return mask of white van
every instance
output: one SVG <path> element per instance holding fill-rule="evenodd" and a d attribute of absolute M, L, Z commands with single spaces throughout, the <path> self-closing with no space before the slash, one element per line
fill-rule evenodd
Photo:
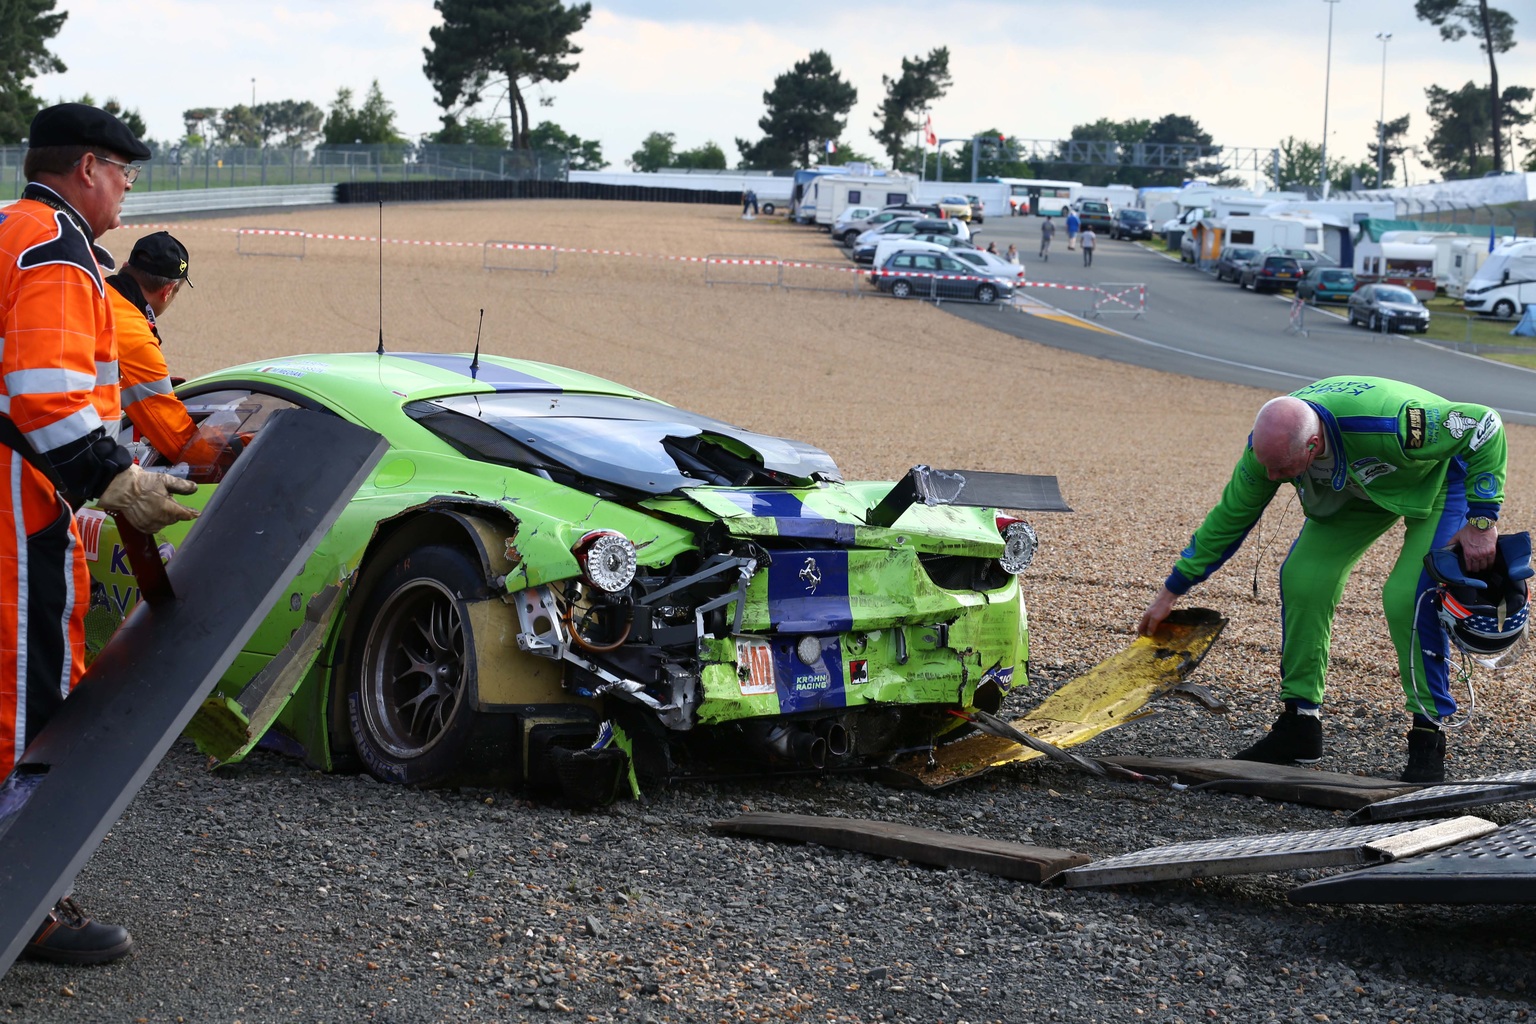
<path fill-rule="evenodd" d="M 1468 312 L 1494 315 L 1503 318 L 1512 318 L 1519 315 L 1529 306 L 1536 303 L 1536 240 L 1503 245 L 1489 255 L 1467 286 L 1463 305 Z"/>

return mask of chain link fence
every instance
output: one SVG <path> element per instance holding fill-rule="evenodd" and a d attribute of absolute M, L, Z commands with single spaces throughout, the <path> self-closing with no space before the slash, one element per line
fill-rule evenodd
<path fill-rule="evenodd" d="M 245 147 L 175 147 L 160 151 L 146 161 L 134 188 L 135 193 L 167 190 L 374 181 L 470 180 L 475 181 L 565 181 L 568 168 L 567 154 L 549 151 L 518 151 L 480 146 L 427 144 L 323 145 L 311 148 Z M 23 170 L 25 146 L 0 146 L 0 203 L 16 199 L 25 185 Z"/>

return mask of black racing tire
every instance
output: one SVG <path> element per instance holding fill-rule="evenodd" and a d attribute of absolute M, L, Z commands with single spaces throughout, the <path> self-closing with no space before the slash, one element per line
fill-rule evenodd
<path fill-rule="evenodd" d="M 402 785 L 429 786 L 471 776 L 490 766 L 476 763 L 487 751 L 482 735 L 492 731 L 491 717 L 475 711 L 477 663 L 467 603 L 489 596 L 483 570 L 470 555 L 451 545 L 420 546 L 379 570 L 362 594 L 343 672 L 348 724 L 359 762 L 377 779 Z"/>
<path fill-rule="evenodd" d="M 984 284 L 978 286 L 975 296 L 978 301 L 984 304 L 990 304 L 996 301 L 998 293 L 996 287 L 990 284 Z"/>
<path fill-rule="evenodd" d="M 891 293 L 895 298 L 904 299 L 910 297 L 912 290 L 910 283 L 906 281 L 895 281 L 891 287 Z"/>
<path fill-rule="evenodd" d="M 1508 299 L 1500 299 L 1493 306 L 1491 311 L 1494 316 L 1503 319 L 1513 318 L 1515 312 L 1515 307 L 1513 302 Z"/>

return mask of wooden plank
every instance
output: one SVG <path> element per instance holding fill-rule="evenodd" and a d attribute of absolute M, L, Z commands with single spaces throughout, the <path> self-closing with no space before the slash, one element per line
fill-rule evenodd
<path fill-rule="evenodd" d="M 1394 780 L 1327 772 L 1308 768 L 1215 758 L 1171 758 L 1115 756 L 1098 759 L 1144 774 L 1171 776 L 1184 783 L 1218 791 L 1256 795 L 1273 800 L 1327 808 L 1354 810 L 1380 800 L 1414 791 L 1418 786 Z"/>
<path fill-rule="evenodd" d="M 714 822 L 710 828 L 725 833 L 799 841 L 943 867 L 968 868 L 1011 879 L 1040 883 L 1065 869 L 1089 863 L 1090 857 L 1076 852 L 942 832 L 890 822 L 767 812 L 760 812 Z"/>

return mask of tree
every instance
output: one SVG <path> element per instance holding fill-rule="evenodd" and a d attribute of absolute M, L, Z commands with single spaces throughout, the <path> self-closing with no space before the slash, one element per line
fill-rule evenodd
<path fill-rule="evenodd" d="M 674 133 L 653 131 L 646 136 L 639 149 L 632 154 L 628 163 L 637 172 L 654 172 L 672 165 L 674 158 L 675 137 Z"/>
<path fill-rule="evenodd" d="M 1428 113 L 1433 128 L 1426 144 L 1433 164 L 1446 179 L 1474 177 L 1489 170 L 1500 169 L 1493 155 L 1492 115 L 1497 112 L 1501 123 L 1512 128 L 1530 123 L 1533 116 L 1521 107 L 1532 100 L 1533 92 L 1529 87 L 1507 86 L 1497 105 L 1489 101 L 1488 89 L 1470 81 L 1459 89 L 1452 91 L 1436 86 L 1427 87 Z"/>
<path fill-rule="evenodd" d="M 217 132 L 218 139 L 223 145 L 246 147 L 259 147 L 263 142 L 261 119 L 249 105 L 239 104 L 221 111 Z"/>
<path fill-rule="evenodd" d="M 1439 27 L 1442 39 L 1455 42 L 1470 34 L 1479 41 L 1480 47 L 1488 56 L 1490 71 L 1490 83 L 1487 96 L 1491 128 L 1493 169 L 1504 170 L 1503 145 L 1503 123 L 1496 55 L 1510 51 L 1515 45 L 1514 34 L 1515 18 L 1503 10 L 1489 7 L 1487 0 L 1415 0 L 1415 12 L 1418 18 Z"/>
<path fill-rule="evenodd" d="M 260 131 L 264 146 L 276 138 L 279 144 L 286 147 L 304 147 L 319 137 L 325 117 L 324 112 L 312 102 L 288 99 L 260 104 L 252 109 L 260 123 Z"/>
<path fill-rule="evenodd" d="M 601 142 L 597 140 L 584 140 L 573 134 L 566 133 L 561 127 L 549 121 L 543 121 L 530 132 L 530 146 L 535 151 L 558 152 L 567 156 L 569 170 L 600 170 L 607 166 L 601 150 Z"/>
<path fill-rule="evenodd" d="M 125 109 L 119 100 L 114 97 L 102 104 L 102 109 L 120 119 L 138 139 L 145 139 L 147 132 L 147 125 L 138 109 Z"/>
<path fill-rule="evenodd" d="M 1378 122 L 1377 128 L 1380 145 L 1375 137 L 1366 145 L 1372 172 L 1369 176 L 1377 188 L 1385 187 L 1395 176 L 1395 161 L 1402 156 L 1408 149 L 1406 138 L 1411 116 L 1406 114 L 1401 117 L 1385 123 Z M 1376 170 L 1379 160 L 1379 151 L 1384 151 L 1385 159 L 1380 181 L 1376 181 L 1377 175 Z"/>
<path fill-rule="evenodd" d="M 926 58 L 901 58 L 902 74 L 896 79 L 881 75 L 886 95 L 879 109 L 880 127 L 871 133 L 889 156 L 892 168 L 898 166 L 912 150 L 906 140 L 921 126 L 916 114 L 944 96 L 952 82 L 948 67 L 949 52 L 947 47 L 939 47 L 930 51 Z"/>
<path fill-rule="evenodd" d="M 523 92 L 538 83 L 563 81 L 580 66 L 567 58 L 583 52 L 570 41 L 591 16 L 590 2 L 567 7 L 559 0 L 435 0 L 434 7 L 443 17 L 443 24 L 430 29 L 431 46 L 424 48 L 424 73 L 436 90 L 438 106 L 453 114 L 479 103 L 488 89 L 499 86 L 507 97 L 510 134 L 514 149 L 530 149 L 530 120 Z"/>
<path fill-rule="evenodd" d="M 673 159 L 672 166 L 679 168 L 724 170 L 728 167 L 726 155 L 718 144 L 711 140 L 695 148 L 678 152 Z"/>
<path fill-rule="evenodd" d="M 1319 145 L 1290 136 L 1280 142 L 1280 164 L 1277 176 L 1273 165 L 1264 172 L 1274 189 L 1285 191 L 1307 191 L 1319 188 L 1322 177 L 1322 153 Z M 1363 162 L 1357 167 L 1352 167 L 1337 159 L 1329 159 L 1328 176 L 1331 187 L 1343 190 L 1351 189 L 1355 173 L 1365 167 Z"/>
<path fill-rule="evenodd" d="M 404 141 L 395 128 L 393 108 L 383 96 L 377 78 L 372 83 L 361 107 L 354 109 L 352 103 L 353 93 L 348 87 L 340 88 L 324 124 L 324 139 L 327 144 L 349 144 L 353 143 L 376 144 L 398 143 Z"/>
<path fill-rule="evenodd" d="M 216 125 L 221 112 L 220 108 L 206 107 L 202 108 L 191 108 L 183 112 L 185 132 L 182 144 L 189 146 L 198 146 L 205 145 L 210 135 L 208 126 L 211 121 Z"/>
<path fill-rule="evenodd" d="M 65 72 L 67 66 L 48 49 L 47 43 L 58 34 L 68 16 L 66 12 L 54 13 L 55 0 L 0 0 L 0 69 L 0 144 L 15 144 L 26 138 L 32 118 L 42 106 L 42 101 L 30 90 L 29 80 L 43 74 Z"/>
<path fill-rule="evenodd" d="M 510 148 L 510 138 L 508 126 L 500 120 L 467 116 L 461 121 L 455 115 L 445 114 L 441 119 L 443 127 L 431 137 L 431 141 L 439 144 L 452 145 L 471 145 L 502 149 Z"/>
<path fill-rule="evenodd" d="M 838 140 L 846 125 L 846 116 L 857 100 L 857 90 L 842 79 L 825 50 L 816 50 L 775 79 L 774 87 L 762 94 L 768 112 L 757 124 L 766 135 L 754 144 L 738 138 L 736 142 L 744 167 L 769 169 L 789 166 L 797 157 L 801 167 L 811 167 L 813 152 L 819 151 L 825 142 Z"/>

